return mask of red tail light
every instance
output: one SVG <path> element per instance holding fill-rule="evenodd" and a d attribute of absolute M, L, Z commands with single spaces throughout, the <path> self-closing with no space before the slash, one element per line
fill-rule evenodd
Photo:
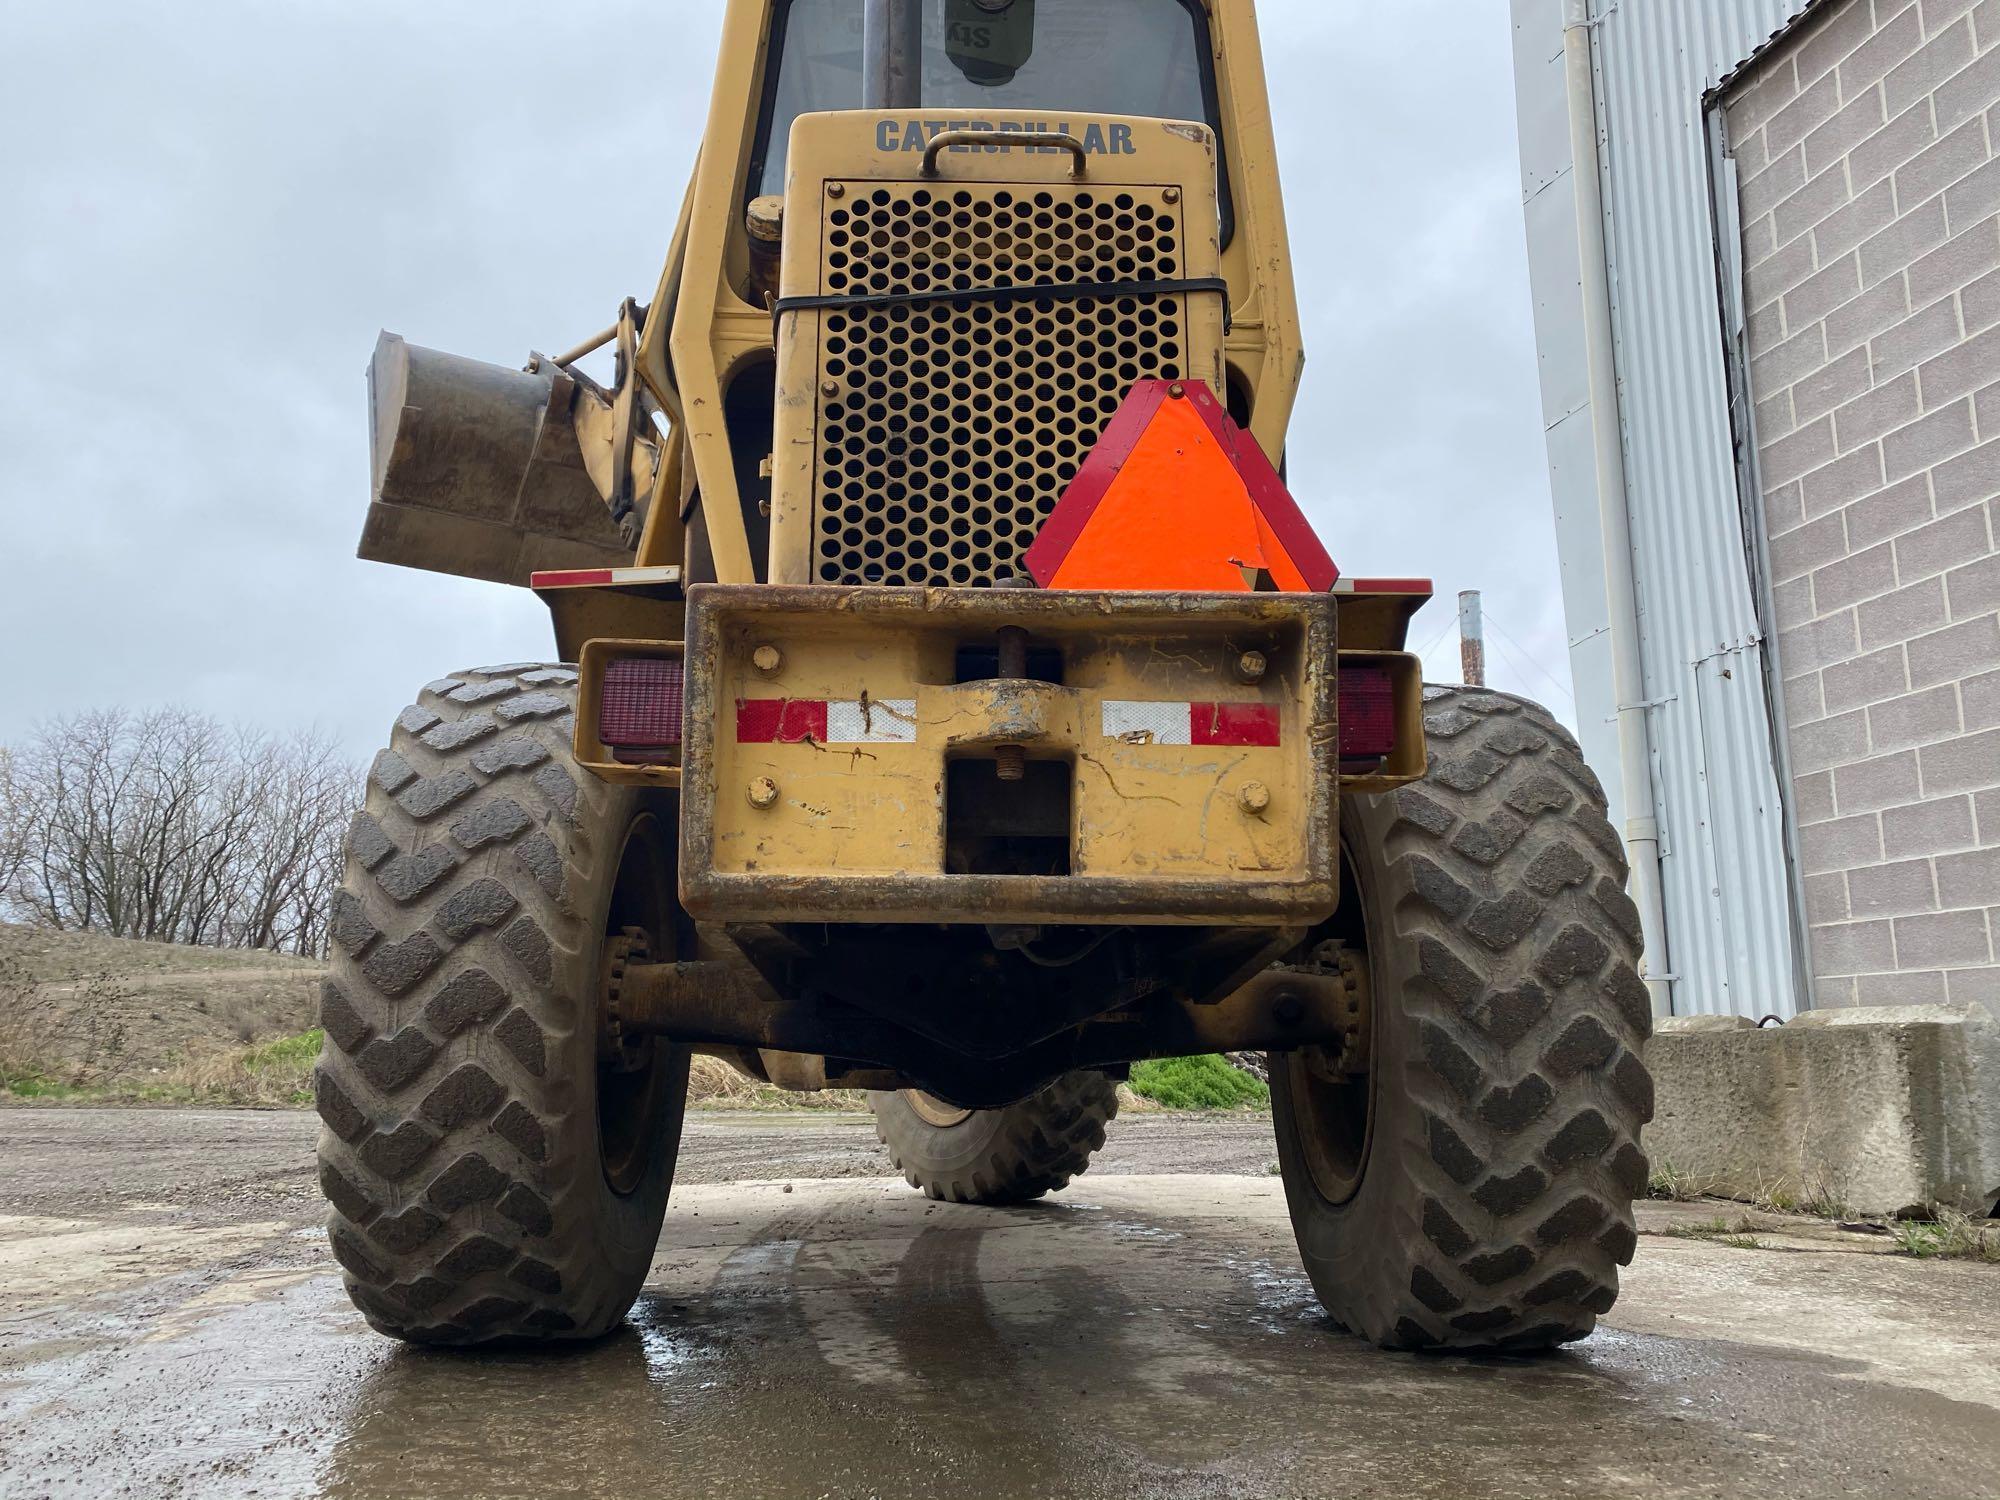
<path fill-rule="evenodd" d="M 1368 666 L 1343 667 L 1338 676 L 1339 754 L 1343 762 L 1382 760 L 1394 751 L 1397 740 L 1396 705 L 1393 676 L 1387 668 Z"/>
<path fill-rule="evenodd" d="M 598 738 L 622 760 L 639 761 L 663 758 L 661 753 L 679 747 L 683 738 L 684 663 L 675 658 L 622 658 L 607 663 L 600 692 Z"/>

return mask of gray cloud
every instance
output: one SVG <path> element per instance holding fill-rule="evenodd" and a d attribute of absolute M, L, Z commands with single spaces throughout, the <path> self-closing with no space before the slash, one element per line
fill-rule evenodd
<path fill-rule="evenodd" d="M 651 295 L 705 117 L 720 11 L 710 4 L 220 3 L 164 8 L 120 2 L 86 8 L 8 7 L 0 41 L 0 335 L 10 356 L 0 410 L 0 630 L 15 663 L 0 710 L 0 743 L 47 715 L 100 704 L 175 701 L 278 728 L 319 721 L 365 755 L 414 687 L 446 668 L 546 654 L 546 619 L 528 595 L 354 561 L 368 482 L 363 370 L 378 328 L 472 356 L 511 364 L 602 327 L 623 294 Z M 1262 9 L 1311 361 L 1290 455 L 1295 487 L 1347 572 L 1434 573 L 1443 592 L 1482 586 L 1494 616 L 1567 685 L 1517 189 L 1507 22 L 1498 8 L 1432 0 L 1379 9 L 1267 0 Z M 1547 683 L 1500 660 L 1496 680 L 1569 708 Z M 1444 625 L 1443 602 L 1419 620 L 1419 644 Z"/>

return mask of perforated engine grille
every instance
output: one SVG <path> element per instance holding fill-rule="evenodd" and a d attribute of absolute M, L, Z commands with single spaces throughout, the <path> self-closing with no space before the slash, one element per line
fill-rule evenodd
<path fill-rule="evenodd" d="M 1010 573 L 1136 381 L 1183 376 L 1186 314 L 1182 296 L 957 302 L 827 312 L 821 348 L 820 446 L 815 509 L 815 577 L 821 582 L 978 586 Z M 991 287 L 1167 281 L 1183 276 L 1179 208 L 1158 188 L 957 189 L 854 184 L 847 204 L 829 207 L 826 240 L 826 292 L 859 295 Z"/>

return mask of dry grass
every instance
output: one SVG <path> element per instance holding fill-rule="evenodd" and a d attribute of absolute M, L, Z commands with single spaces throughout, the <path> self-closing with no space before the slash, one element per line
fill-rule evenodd
<path fill-rule="evenodd" d="M 1760 1185 L 1750 1201 L 1757 1206 L 1774 1213 L 1799 1215 L 1824 1220 L 1839 1220 L 1853 1217 L 1843 1194 L 1826 1173 L 1817 1171 L 1810 1182 L 1800 1184 L 1788 1179 Z"/>
<path fill-rule="evenodd" d="M 1671 1163 L 1663 1161 L 1654 1167 L 1650 1177 L 1648 1195 L 1651 1199 L 1678 1202 L 1694 1202 L 1707 1195 L 1706 1186 L 1688 1174 L 1682 1172 Z"/>
<path fill-rule="evenodd" d="M 282 955 L 194 948 L 0 924 L 0 1091 L 20 1098 L 142 1094 L 191 1071 L 217 1067 L 252 1043 L 281 1043 L 315 1024 L 320 964 Z"/>
<path fill-rule="evenodd" d="M 258 950 L 212 948 L 111 937 L 91 932 L 67 932 L 0 922 L 0 964 L 12 964 L 21 979 L 32 984 L 62 983 L 93 973 L 115 974 L 122 977 L 224 973 L 237 970 L 291 970 L 309 974 L 324 967 L 316 960 Z"/>
<path fill-rule="evenodd" d="M 1787 1178 L 1760 1183 L 1743 1201 L 1770 1213 L 1801 1216 L 1824 1220 L 1840 1220 L 1853 1217 L 1840 1189 L 1826 1173 L 1815 1173 L 1811 1182 L 1802 1184 Z M 1654 1200 L 1688 1203 L 1711 1197 L 1734 1197 L 1716 1183 L 1680 1170 L 1671 1162 L 1662 1162 L 1651 1173 L 1647 1195 Z"/>
<path fill-rule="evenodd" d="M 796 1092 L 784 1090 L 751 1078 L 720 1058 L 700 1054 L 691 1059 L 687 1106 L 705 1110 L 798 1110 L 832 1112 L 858 1112 L 867 1110 L 867 1093 L 856 1090 L 829 1090 L 814 1092 Z"/>
<path fill-rule="evenodd" d="M 1728 1235 L 1745 1233 L 1757 1227 L 1747 1216 L 1740 1216 L 1733 1220 L 1718 1214 L 1710 1219 L 1668 1225 L 1660 1231 L 1665 1237 L 1692 1239 L 1712 1239 Z"/>
<path fill-rule="evenodd" d="M 116 1089 L 112 1092 L 142 1101 L 232 1107 L 277 1108 L 308 1106 L 313 1102 L 312 1069 L 321 1047 L 322 1033 L 313 1031 L 216 1055 L 181 1065 L 143 1083 Z"/>
<path fill-rule="evenodd" d="M 1719 1215 L 1709 1220 L 1668 1226 L 1661 1232 L 1667 1237 L 1705 1241 L 1741 1249 L 1764 1249 L 1763 1243 L 1750 1232 L 1758 1227 L 1749 1217 L 1739 1216 L 1733 1221 Z"/>
<path fill-rule="evenodd" d="M 1117 1088 L 1118 1107 L 1121 1114 L 1145 1114 L 1166 1112 L 1166 1107 L 1156 1101 L 1135 1092 L 1130 1085 L 1120 1083 Z"/>
<path fill-rule="evenodd" d="M 1843 1223 L 1840 1227 L 1892 1236 L 1900 1254 L 1922 1259 L 1951 1259 L 2000 1264 L 2000 1221 L 1975 1219 L 1955 1209 L 1937 1208 L 1932 1219 L 1868 1220 L 1866 1224 Z M 1784 1233 L 1784 1226 L 1758 1222 L 1748 1215 L 1718 1216 L 1670 1225 L 1658 1231 L 1665 1237 L 1705 1241 L 1745 1249 L 1767 1248 L 1754 1231 Z M 1767 1213 L 1838 1222 L 1854 1217 L 1838 1195 L 1823 1188 L 1803 1198 L 1782 1186 L 1760 1189 L 1752 1205 Z M 1685 1180 L 1656 1173 L 1651 1196 L 1665 1199 L 1686 1186 Z M 1693 1201 L 1703 1195 L 1690 1192 L 1674 1201 Z"/>
<path fill-rule="evenodd" d="M 79 1057 L 67 1041 L 54 1004 L 41 994 L 21 956 L 0 948 L 0 1094 L 14 1093 L 28 1098 L 65 1092 L 79 1085 L 92 1069 L 94 1056 Z"/>
<path fill-rule="evenodd" d="M 688 1099 L 689 1107 L 707 1110 L 774 1110 L 794 1109 L 851 1112 L 866 1111 L 868 1094 L 858 1090 L 830 1090 L 814 1093 L 789 1092 L 755 1080 L 719 1058 L 699 1054 L 691 1060 Z M 1128 1085 L 1120 1084 L 1117 1090 L 1120 1114 L 1165 1113 L 1165 1106 L 1134 1092 Z"/>

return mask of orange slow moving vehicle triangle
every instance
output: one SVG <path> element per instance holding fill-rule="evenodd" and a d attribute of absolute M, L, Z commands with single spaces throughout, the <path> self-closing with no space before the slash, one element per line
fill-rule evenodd
<path fill-rule="evenodd" d="M 1024 558 L 1037 583 L 1046 588 L 1213 591 L 1326 591 L 1340 575 L 1292 497 L 1254 440 L 1237 428 L 1211 390 L 1200 381 L 1148 380 L 1135 386 Z"/>

